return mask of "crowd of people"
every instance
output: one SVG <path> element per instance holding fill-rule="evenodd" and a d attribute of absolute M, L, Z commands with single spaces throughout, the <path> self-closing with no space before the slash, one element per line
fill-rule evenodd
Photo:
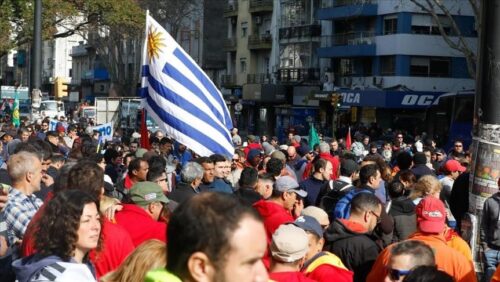
<path fill-rule="evenodd" d="M 286 141 L 273 137 L 248 135 L 244 140 L 234 128 L 231 133 L 235 149 L 233 156 L 219 155 L 199 156 L 184 145 L 168 137 L 162 131 L 150 132 L 146 137 L 134 132 L 131 137 L 119 135 L 103 144 L 98 131 L 61 121 L 54 131 L 48 131 L 49 121 L 44 119 L 39 125 L 22 126 L 17 129 L 4 125 L 0 134 L 0 217 L 0 273 L 1 281 L 247 281 L 477 281 L 470 247 L 458 233 L 468 206 L 468 190 L 470 155 L 461 141 L 456 141 L 451 151 L 447 153 L 431 139 L 419 136 L 409 144 L 403 133 L 395 131 L 390 142 L 370 142 L 370 135 L 355 133 L 353 145 L 344 139 L 323 138 L 316 144 L 291 133 Z M 485 202 L 481 228 L 481 241 L 484 248 L 484 281 L 500 281 L 500 273 L 495 273 L 500 257 L 500 227 L 499 222 L 500 194 L 496 194 Z"/>

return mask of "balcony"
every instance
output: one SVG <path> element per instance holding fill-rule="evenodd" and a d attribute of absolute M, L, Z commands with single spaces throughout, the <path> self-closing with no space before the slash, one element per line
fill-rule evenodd
<path fill-rule="evenodd" d="M 375 44 L 375 31 L 364 31 L 360 32 L 351 32 L 332 35 L 330 39 L 331 45 L 337 46 L 342 45 L 356 45 L 369 44 L 367 45 Z M 322 39 L 322 46 L 328 46 L 327 42 L 329 38 L 325 35 Z"/>
<path fill-rule="evenodd" d="M 262 34 L 260 35 L 256 34 L 258 35 L 253 35 L 249 36 L 248 43 L 248 47 L 250 50 L 254 50 L 271 49 L 272 47 L 272 39 L 271 34 Z"/>
<path fill-rule="evenodd" d="M 283 68 L 278 70 L 278 76 L 277 78 L 279 82 L 284 83 L 308 82 L 320 82 L 320 68 Z"/>
<path fill-rule="evenodd" d="M 236 51 L 237 43 L 236 38 L 228 38 L 224 40 L 224 51 L 229 52 Z"/>
<path fill-rule="evenodd" d="M 260 73 L 258 74 L 248 74 L 247 77 L 247 83 L 250 84 L 259 84 L 270 83 L 271 79 L 271 75 L 269 74 L 264 73 Z"/>
<path fill-rule="evenodd" d="M 223 15 L 225 17 L 234 17 L 238 15 L 238 2 L 235 0 L 229 0 L 229 2 L 226 6 L 224 10 Z"/>
<path fill-rule="evenodd" d="M 316 11 L 315 19 L 320 20 L 330 20 L 364 16 L 376 16 L 378 11 L 378 0 L 334 0 L 328 1 L 323 1 L 321 8 Z"/>
<path fill-rule="evenodd" d="M 236 79 L 236 75 L 223 75 L 221 81 L 221 86 L 225 88 L 231 88 L 237 86 Z"/>
<path fill-rule="evenodd" d="M 316 37 L 321 36 L 321 25 L 315 24 L 311 25 L 298 26 L 281 28 L 279 30 L 279 36 L 280 40 L 299 39 L 309 39 L 312 37 Z"/>
<path fill-rule="evenodd" d="M 273 0 L 250 0 L 249 7 L 249 11 L 250 13 L 267 12 L 272 12 L 273 10 Z"/>

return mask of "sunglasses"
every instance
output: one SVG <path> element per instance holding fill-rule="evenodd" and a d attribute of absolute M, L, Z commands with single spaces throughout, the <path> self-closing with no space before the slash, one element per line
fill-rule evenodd
<path fill-rule="evenodd" d="M 381 216 L 376 214 L 374 211 L 370 211 L 371 214 L 375 216 L 377 220 L 377 224 L 381 222 Z"/>
<path fill-rule="evenodd" d="M 388 270 L 390 279 L 394 281 L 397 281 L 401 279 L 401 277 L 408 275 L 411 273 L 411 270 L 401 270 L 390 268 Z"/>

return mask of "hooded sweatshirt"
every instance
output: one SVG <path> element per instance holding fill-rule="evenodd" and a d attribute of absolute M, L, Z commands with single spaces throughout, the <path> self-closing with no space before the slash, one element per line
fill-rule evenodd
<path fill-rule="evenodd" d="M 263 217 L 267 238 L 269 244 L 271 241 L 272 235 L 277 228 L 282 224 L 292 222 L 294 221 L 294 219 L 290 212 L 281 205 L 272 201 L 265 200 L 261 200 L 252 205 L 259 213 Z"/>
<path fill-rule="evenodd" d="M 353 281 L 365 281 L 368 274 L 380 251 L 379 247 L 371 237 L 371 236 L 363 226 L 353 221 L 336 219 L 328 228 L 325 233 L 325 237 L 326 241 L 325 245 L 325 249 L 337 255 L 342 261 L 348 269 L 354 272 L 354 277 Z"/>
<path fill-rule="evenodd" d="M 72 259 L 68 262 L 65 262 L 60 258 L 56 256 L 50 256 L 42 258 L 36 254 L 25 258 L 14 261 L 12 265 L 18 281 L 20 282 L 41 281 L 60 281 L 87 282 L 96 281 L 95 272 L 91 264 L 78 263 Z"/>
<path fill-rule="evenodd" d="M 390 209 L 388 213 L 393 217 L 394 222 L 394 226 L 392 242 L 398 242 L 407 239 L 409 235 L 410 235 L 416 231 L 416 222 L 415 205 L 412 200 L 404 197 L 400 197 L 391 201 L 391 205 Z"/>

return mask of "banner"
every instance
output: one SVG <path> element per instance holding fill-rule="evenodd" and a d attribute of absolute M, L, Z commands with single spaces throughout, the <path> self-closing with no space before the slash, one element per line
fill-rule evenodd
<path fill-rule="evenodd" d="M 96 126 L 93 127 L 93 130 L 99 131 L 101 136 L 103 140 L 110 141 L 113 139 L 113 123 L 111 122 L 108 123 Z"/>

